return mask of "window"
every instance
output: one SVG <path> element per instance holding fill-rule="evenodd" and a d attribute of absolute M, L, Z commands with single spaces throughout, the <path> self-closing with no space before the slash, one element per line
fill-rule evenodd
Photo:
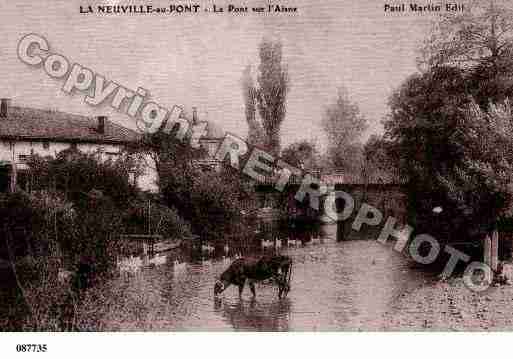
<path fill-rule="evenodd" d="M 30 157 L 30 155 L 25 154 L 21 154 L 19 155 L 18 156 L 18 162 L 23 163 L 27 163 L 29 161 Z"/>
<path fill-rule="evenodd" d="M 130 171 L 128 175 L 129 176 L 128 179 L 129 177 L 129 182 L 135 186 L 136 184 L 137 186 L 137 173 L 133 171 Z"/>
<path fill-rule="evenodd" d="M 117 159 L 120 155 L 120 153 L 118 152 L 105 152 L 104 155 L 105 153 L 105 158 L 110 160 L 114 160 L 113 161 Z"/>
<path fill-rule="evenodd" d="M 16 187 L 24 190 L 29 192 L 31 188 L 32 180 L 30 173 L 26 170 L 18 170 L 16 177 Z"/>

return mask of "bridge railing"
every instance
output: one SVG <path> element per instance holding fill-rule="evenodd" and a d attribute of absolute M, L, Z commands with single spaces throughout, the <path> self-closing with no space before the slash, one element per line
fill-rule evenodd
<path fill-rule="evenodd" d="M 119 239 L 126 244 L 129 243 L 135 243 L 142 246 L 138 249 L 143 251 L 143 253 L 151 255 L 155 252 L 155 244 L 163 241 L 163 236 L 156 234 L 152 235 L 148 234 L 120 234 Z"/>
<path fill-rule="evenodd" d="M 307 173 L 314 177 L 314 178 L 321 179 L 321 170 L 313 170 L 311 171 L 306 171 L 306 173 L 302 175 L 291 174 L 288 180 L 287 184 L 292 185 L 300 185 L 302 182 L 305 174 Z M 263 181 L 259 181 L 260 184 L 269 185 L 274 185 L 278 180 L 280 178 L 282 169 L 276 168 L 273 173 L 273 174 L 265 176 Z"/>
<path fill-rule="evenodd" d="M 329 186 L 338 185 L 372 185 L 403 185 L 408 181 L 399 175 L 398 170 L 386 174 L 375 174 L 371 175 L 336 172 L 324 173 L 320 170 L 311 170 L 303 173 L 303 175 L 291 175 L 287 183 L 289 185 L 300 185 L 304 178 L 305 174 L 309 174 Z M 273 173 L 264 177 L 263 181 L 259 181 L 258 184 L 269 186 L 273 186 L 279 178 L 282 170 L 280 168 L 276 168 Z"/>

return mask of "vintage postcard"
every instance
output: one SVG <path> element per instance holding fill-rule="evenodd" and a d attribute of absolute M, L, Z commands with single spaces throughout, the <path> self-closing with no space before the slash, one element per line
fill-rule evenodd
<path fill-rule="evenodd" d="M 508 331 L 513 329 L 512 285 L 513 196 L 513 3 L 499 0 L 423 1 L 342 0 L 230 1 L 16 0 L 0 4 L 0 330 L 7 332 L 277 332 Z M 11 352 L 49 352 L 47 343 L 18 341 Z"/>

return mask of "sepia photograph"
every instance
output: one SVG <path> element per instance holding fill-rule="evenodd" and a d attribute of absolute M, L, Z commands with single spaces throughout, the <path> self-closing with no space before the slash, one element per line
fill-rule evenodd
<path fill-rule="evenodd" d="M 4 334 L 6 353 L 15 357 L 31 352 L 57 355 L 59 336 L 66 332 L 78 341 L 86 333 L 103 334 L 127 333 L 126 342 L 154 340 L 158 334 L 206 335 L 205 350 L 225 347 L 244 339 L 241 333 L 215 339 L 219 333 L 250 332 L 256 354 L 266 332 L 292 332 L 282 339 L 301 343 L 313 333 L 362 333 L 361 339 L 400 332 L 402 342 L 420 333 L 463 333 L 513 331 L 513 2 L 509 0 L 414 1 L 350 0 L 273 0 L 170 2 L 163 0 L 14 0 L 0 3 L 0 329 Z M 84 352 L 101 353 L 92 343 Z M 350 343 L 351 335 L 335 337 Z"/>

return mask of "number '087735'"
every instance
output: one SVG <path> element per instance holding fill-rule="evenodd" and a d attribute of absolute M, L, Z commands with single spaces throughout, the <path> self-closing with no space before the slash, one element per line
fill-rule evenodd
<path fill-rule="evenodd" d="M 47 348 L 48 349 L 46 344 L 17 344 L 16 347 L 16 351 L 19 352 L 47 352 Z"/>

